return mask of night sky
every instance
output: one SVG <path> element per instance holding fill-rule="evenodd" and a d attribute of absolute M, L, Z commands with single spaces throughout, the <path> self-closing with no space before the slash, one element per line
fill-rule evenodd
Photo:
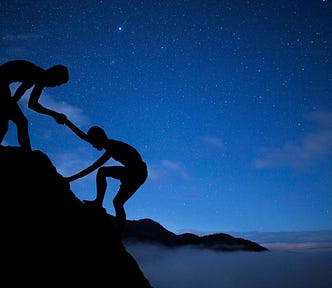
<path fill-rule="evenodd" d="M 103 127 L 110 138 L 124 141 L 136 147 L 148 165 L 149 178 L 125 205 L 128 219 L 151 218 L 173 232 L 186 231 L 216 232 L 239 231 L 288 231 L 332 229 L 332 0 L 293 1 L 247 1 L 243 0 L 215 1 L 160 1 L 72 1 L 29 1 L 1 0 L 0 5 L 0 64 L 17 59 L 28 60 L 44 68 L 59 64 L 67 65 L 70 75 L 69 82 L 61 86 L 45 89 L 40 99 L 42 105 L 66 114 L 69 119 L 86 132 L 93 124 Z M 33 149 L 45 152 L 63 176 L 69 176 L 88 166 L 103 153 L 80 139 L 65 126 L 57 124 L 53 118 L 35 112 L 27 108 L 28 92 L 19 103 L 30 122 L 29 130 Z M 95 172 L 71 183 L 71 189 L 79 199 L 91 199 L 95 197 Z M 109 179 L 104 205 L 109 214 L 114 215 L 112 200 L 119 186 L 118 180 Z M 16 129 L 12 124 L 2 144 L 17 146 Z M 111 159 L 107 164 L 119 164 Z"/>

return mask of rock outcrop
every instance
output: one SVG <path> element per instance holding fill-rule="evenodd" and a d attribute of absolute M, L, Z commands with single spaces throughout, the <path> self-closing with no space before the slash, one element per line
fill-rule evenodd
<path fill-rule="evenodd" d="M 94 287 L 137 287 L 148 288 L 152 287 L 135 260 L 126 250 L 121 240 L 117 234 L 111 217 L 106 213 L 91 210 L 80 201 L 71 190 L 69 186 L 53 165 L 47 155 L 40 151 L 27 152 L 18 147 L 0 146 L 1 232 L 2 240 L 1 244 L 2 280 L 5 286 L 25 286 L 32 285 L 42 287 L 47 287 L 51 285 L 73 285 L 77 287 L 82 284 Z"/>

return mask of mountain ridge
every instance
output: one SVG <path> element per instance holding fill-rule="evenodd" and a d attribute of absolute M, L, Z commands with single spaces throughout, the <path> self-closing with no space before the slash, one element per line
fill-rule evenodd
<path fill-rule="evenodd" d="M 253 251 L 258 252 L 263 251 L 267 251 L 268 249 L 252 241 L 246 239 L 235 237 L 225 233 L 215 233 L 203 236 L 199 236 L 193 233 L 187 233 L 177 234 L 170 231 L 165 228 L 159 223 L 149 218 L 137 220 L 127 220 L 125 233 L 124 234 L 124 240 L 131 242 L 136 242 L 155 243 L 170 247 L 185 246 L 192 246 L 203 249 L 211 249 L 217 251 Z"/>

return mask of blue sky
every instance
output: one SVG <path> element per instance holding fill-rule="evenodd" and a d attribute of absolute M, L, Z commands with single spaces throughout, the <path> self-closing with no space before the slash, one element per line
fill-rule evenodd
<path fill-rule="evenodd" d="M 139 150 L 148 165 L 149 179 L 125 205 L 128 219 L 152 218 L 171 231 L 288 231 L 332 229 L 332 128 L 331 1 L 78 1 L 6 1 L 1 1 L 0 36 L 0 63 L 18 59 L 29 60 L 44 68 L 57 64 L 67 65 L 71 77 L 67 84 L 55 88 L 45 89 L 40 101 L 44 105 L 66 114 L 69 119 L 86 132 L 91 125 L 99 125 L 105 129 L 109 137 L 127 142 Z M 100 152 L 78 138 L 67 127 L 59 125 L 52 118 L 27 110 L 26 94 L 20 104 L 30 123 L 29 130 L 33 149 L 40 150 L 47 154 L 62 175 L 69 176 L 86 167 L 100 156 Z M 70 184 L 73 191 L 79 199 L 93 199 L 95 195 L 95 172 Z M 117 180 L 109 179 L 104 206 L 110 214 L 114 214 L 112 200 L 119 186 Z M 15 126 L 11 126 L 3 145 L 17 145 Z"/>

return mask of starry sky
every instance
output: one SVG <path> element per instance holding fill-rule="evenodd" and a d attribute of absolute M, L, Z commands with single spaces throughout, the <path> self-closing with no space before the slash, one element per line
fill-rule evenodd
<path fill-rule="evenodd" d="M 1 0 L 0 5 L 0 64 L 10 60 L 25 59 L 45 68 L 61 63 L 69 68 L 70 80 L 66 85 L 45 89 L 40 99 L 41 104 L 64 114 L 85 132 L 94 124 L 103 127 L 110 138 L 124 141 L 137 148 L 148 165 L 149 177 L 144 184 L 125 205 L 128 219 L 151 218 L 173 232 L 191 231 L 210 232 L 245 231 L 291 231 L 332 229 L 332 64 L 331 60 L 332 24 L 332 0 L 293 1 L 212 0 L 208 1 L 187 0 L 99 1 L 74 0 L 34 1 Z M 88 166 L 103 153 L 80 139 L 65 126 L 57 124 L 52 118 L 27 109 L 28 92 L 20 101 L 20 106 L 29 120 L 29 131 L 33 149 L 45 152 L 63 176 L 69 176 Z M 95 198 L 95 171 L 89 175 L 71 183 L 71 189 L 79 199 L 91 199 Z M 112 200 L 119 186 L 118 180 L 109 179 L 104 205 L 109 214 L 114 215 Z M 15 126 L 11 125 L 2 145 L 18 146 Z M 111 159 L 106 165 L 119 164 Z"/>

